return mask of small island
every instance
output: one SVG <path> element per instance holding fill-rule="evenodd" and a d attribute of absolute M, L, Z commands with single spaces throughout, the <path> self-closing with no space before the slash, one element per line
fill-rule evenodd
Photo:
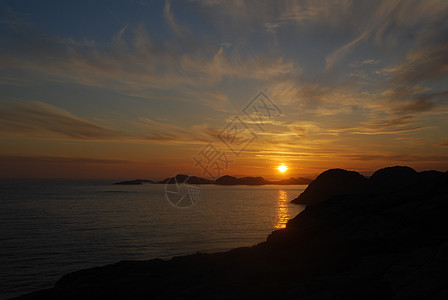
<path fill-rule="evenodd" d="M 144 183 L 155 183 L 154 181 L 145 179 L 134 179 L 136 180 L 122 181 L 114 183 L 116 185 L 142 185 Z"/>

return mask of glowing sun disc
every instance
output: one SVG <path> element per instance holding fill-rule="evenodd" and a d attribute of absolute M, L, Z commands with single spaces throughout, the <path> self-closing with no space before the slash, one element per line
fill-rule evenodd
<path fill-rule="evenodd" d="M 286 166 L 282 165 L 277 168 L 280 172 L 283 172 L 281 173 L 285 172 L 288 168 Z"/>

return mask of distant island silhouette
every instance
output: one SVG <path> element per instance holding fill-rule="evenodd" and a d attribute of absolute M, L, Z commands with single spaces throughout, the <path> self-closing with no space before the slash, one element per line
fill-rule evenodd
<path fill-rule="evenodd" d="M 437 299 L 448 299 L 448 188 L 448 173 L 433 171 L 417 172 L 411 168 L 398 166 L 378 170 L 368 179 L 356 172 L 335 169 L 326 171 L 319 175 L 293 203 L 307 203 L 306 209 L 288 222 L 285 229 L 273 231 L 264 242 L 254 246 L 238 248 L 225 252 L 207 254 L 201 253 L 173 258 L 169 260 L 154 259 L 147 261 L 124 261 L 111 265 L 77 271 L 63 276 L 52 288 L 35 292 L 16 299 L 183 299 L 187 298 L 202 299 Z M 224 178 L 224 182 L 234 182 L 232 178 Z"/>
<path fill-rule="evenodd" d="M 160 181 L 154 181 L 146 179 L 138 179 L 126 181 L 120 181 L 113 184 L 120 185 L 141 185 L 145 183 L 154 184 L 174 184 L 175 182 L 179 183 L 198 184 L 232 185 L 305 185 L 309 184 L 314 180 L 307 178 L 302 177 L 296 178 L 292 177 L 288 179 L 273 181 L 267 180 L 262 177 L 246 177 L 238 178 L 233 176 L 225 175 L 220 177 L 215 180 L 211 180 L 195 176 L 190 176 L 182 174 L 179 174 L 173 177 L 170 177 Z"/>
<path fill-rule="evenodd" d="M 114 184 L 119 185 L 142 185 L 144 183 L 148 183 L 152 184 L 157 183 L 151 180 L 143 179 L 136 179 L 134 180 L 122 181 L 114 183 Z"/>

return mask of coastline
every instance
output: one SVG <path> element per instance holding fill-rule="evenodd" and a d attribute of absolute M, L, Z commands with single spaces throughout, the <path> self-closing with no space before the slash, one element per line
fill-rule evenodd
<path fill-rule="evenodd" d="M 382 298 L 443 297 L 447 295 L 446 282 L 448 275 L 448 233 L 443 229 L 448 228 L 448 196 L 447 173 L 420 173 L 397 167 L 382 170 L 370 179 L 371 184 L 358 193 L 336 194 L 318 203 L 309 205 L 304 211 L 288 222 L 286 228 L 275 231 L 267 237 L 267 241 L 251 247 L 236 248 L 226 252 L 207 254 L 199 253 L 165 260 L 155 259 L 148 261 L 125 261 L 103 267 L 81 270 L 63 276 L 53 288 L 24 295 L 13 299 L 45 299 L 152 298 L 236 298 L 247 299 L 256 297 L 265 298 L 305 298 L 309 297 L 332 298 L 363 297 Z"/>

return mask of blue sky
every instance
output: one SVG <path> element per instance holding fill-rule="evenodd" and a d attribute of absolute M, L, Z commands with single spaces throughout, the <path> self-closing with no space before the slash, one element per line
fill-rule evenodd
<path fill-rule="evenodd" d="M 448 65 L 448 1 L 184 1 L 19 1 L 0 1 L 0 117 L 1 160 L 6 169 L 6 177 L 165 177 L 179 172 L 200 175 L 203 171 L 193 164 L 193 157 L 210 142 L 224 149 L 216 135 L 262 90 L 280 109 L 282 114 L 266 123 L 265 129 L 224 172 L 234 175 L 260 175 L 278 178 L 275 169 L 281 162 L 290 168 L 285 176 L 312 176 L 326 169 L 336 167 L 353 169 L 366 173 L 387 165 L 409 165 L 418 169 L 448 169 L 447 71 Z M 245 123 L 256 132 L 257 126 L 246 117 Z"/>

